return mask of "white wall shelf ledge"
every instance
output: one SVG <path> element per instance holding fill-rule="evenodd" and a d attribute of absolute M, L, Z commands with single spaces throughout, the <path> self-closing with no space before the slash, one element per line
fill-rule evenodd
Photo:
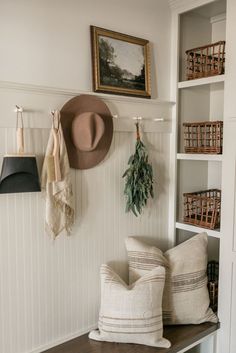
<path fill-rule="evenodd" d="M 187 153 L 189 154 L 183 153 L 177 153 L 177 159 L 180 160 L 188 160 L 205 161 L 217 161 L 221 162 L 223 159 L 223 155 L 221 154 L 193 154 Z"/>
<path fill-rule="evenodd" d="M 205 228 L 199 227 L 185 223 L 181 222 L 176 222 L 176 229 L 179 229 L 191 232 L 196 233 L 206 232 L 208 235 L 209 236 L 217 238 L 220 238 L 221 234 L 219 229 L 213 230 Z"/>
<path fill-rule="evenodd" d="M 209 77 L 196 79 L 192 80 L 183 81 L 178 83 L 178 88 L 181 89 L 187 88 L 204 85 L 217 83 L 224 82 L 225 80 L 225 75 L 216 75 L 218 76 L 213 76 Z"/>
<path fill-rule="evenodd" d="M 158 98 L 150 98 L 152 99 L 136 97 L 129 96 L 115 95 L 102 93 L 98 93 L 91 91 L 84 91 L 77 89 L 71 89 L 59 87 L 55 87 L 39 85 L 27 83 L 19 82 L 4 81 L 0 81 L 0 88 L 3 89 L 17 90 L 36 93 L 41 94 L 50 94 L 54 95 L 67 96 L 71 97 L 83 94 L 88 94 L 92 95 L 97 96 L 105 100 L 112 101 L 119 101 L 131 103 L 137 103 L 153 105 L 166 105 L 170 106 L 175 105 L 175 102 Z"/>

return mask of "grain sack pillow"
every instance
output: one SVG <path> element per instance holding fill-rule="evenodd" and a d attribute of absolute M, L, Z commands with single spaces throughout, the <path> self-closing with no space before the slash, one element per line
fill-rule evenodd
<path fill-rule="evenodd" d="M 157 267 L 146 274 L 136 282 L 129 286 L 107 265 L 101 265 L 101 305 L 99 319 L 98 330 L 94 330 L 89 333 L 89 338 L 95 340 L 122 343 L 133 343 L 166 348 L 170 348 L 170 342 L 163 337 L 162 308 L 162 298 L 165 280 L 165 269 L 162 267 Z"/>
<path fill-rule="evenodd" d="M 126 247 L 128 252 L 129 270 L 129 279 L 131 283 L 154 269 L 158 265 L 164 266 L 166 270 L 166 280 L 163 297 L 163 320 L 165 325 L 182 324 L 198 324 L 209 321 L 214 323 L 218 321 L 217 317 L 209 307 L 209 295 L 207 287 L 207 277 L 206 273 L 208 257 L 207 256 L 207 249 L 208 239 L 206 233 L 201 233 L 173 248 L 163 254 L 161 250 L 155 247 L 146 244 L 134 237 L 130 237 L 126 239 Z"/>

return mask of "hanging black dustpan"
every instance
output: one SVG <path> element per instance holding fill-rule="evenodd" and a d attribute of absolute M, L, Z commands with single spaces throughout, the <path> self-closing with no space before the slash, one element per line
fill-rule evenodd
<path fill-rule="evenodd" d="M 16 106 L 17 112 L 17 124 L 16 128 L 17 148 L 17 152 L 18 153 L 4 156 L 2 168 L 0 179 L 0 193 L 8 193 L 31 192 L 35 192 L 40 191 L 40 186 L 36 158 L 34 155 L 28 155 L 24 153 L 24 137 L 23 124 L 22 109 Z M 21 127 L 18 126 L 18 121 L 20 117 L 21 123 Z"/>

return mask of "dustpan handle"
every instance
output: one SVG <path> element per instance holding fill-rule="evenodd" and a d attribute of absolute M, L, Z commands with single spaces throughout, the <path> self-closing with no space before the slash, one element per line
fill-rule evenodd
<path fill-rule="evenodd" d="M 23 154 L 24 152 L 24 133 L 23 118 L 22 113 L 21 111 L 17 111 L 16 130 L 16 135 L 17 149 L 17 153 L 19 154 Z M 21 127 L 19 127 L 19 119 L 21 123 Z"/>

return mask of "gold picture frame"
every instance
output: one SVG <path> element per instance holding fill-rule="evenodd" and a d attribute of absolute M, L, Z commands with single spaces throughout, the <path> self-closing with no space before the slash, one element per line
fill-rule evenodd
<path fill-rule="evenodd" d="M 123 95 L 147 98 L 151 98 L 150 69 L 150 45 L 148 40 L 143 39 L 98 27 L 90 26 L 91 32 L 92 61 L 93 75 L 93 88 L 95 92 L 99 92 Z"/>

